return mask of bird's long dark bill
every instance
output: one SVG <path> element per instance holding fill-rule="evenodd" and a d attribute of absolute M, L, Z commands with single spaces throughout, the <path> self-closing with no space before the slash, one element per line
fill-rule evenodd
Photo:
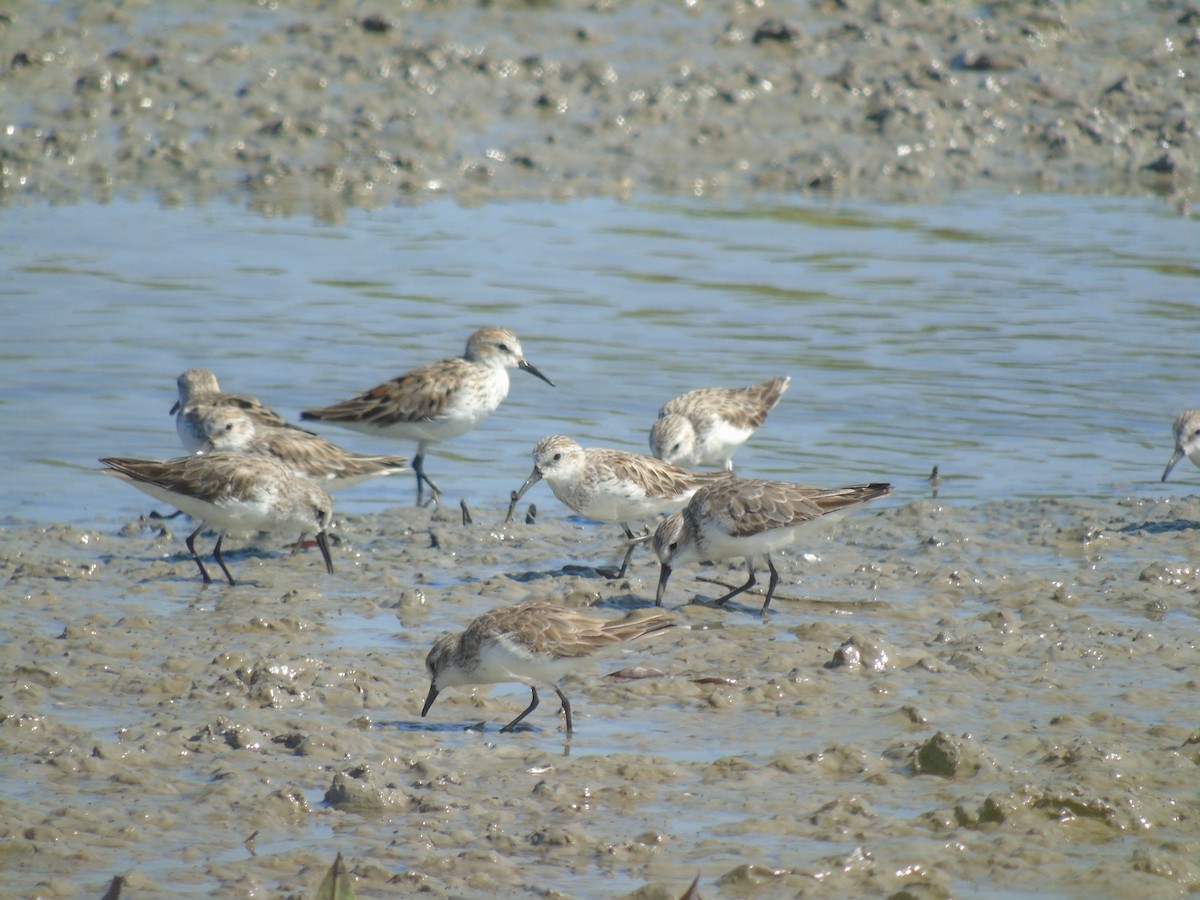
<path fill-rule="evenodd" d="M 180 401 L 177 400 L 171 408 L 169 414 L 173 415 L 177 413 L 181 405 Z"/>
<path fill-rule="evenodd" d="M 1163 482 L 1167 481 L 1168 476 L 1176 464 L 1183 458 L 1184 454 L 1182 450 L 1177 448 L 1167 465 L 1162 475 L 1161 480 Z"/>
<path fill-rule="evenodd" d="M 667 583 L 671 574 L 671 567 L 665 564 L 661 564 L 660 573 L 656 595 L 656 606 L 661 606 Z"/>
<path fill-rule="evenodd" d="M 528 490 L 542 478 L 542 474 L 539 469 L 535 466 L 531 474 L 512 498 L 510 509 L 516 506 L 515 505 Z"/>
<path fill-rule="evenodd" d="M 526 361 L 522 360 L 518 365 L 519 368 L 524 370 L 537 377 L 552 387 L 556 385 L 552 381 L 542 373 L 534 366 Z"/>
<path fill-rule="evenodd" d="M 320 531 L 315 535 L 315 540 L 321 552 L 325 562 L 328 574 L 333 574 L 334 571 L 331 558 L 327 535 L 325 531 Z"/>
<path fill-rule="evenodd" d="M 421 712 L 421 717 L 425 717 L 432 706 L 438 695 L 439 691 L 432 682 Z"/>

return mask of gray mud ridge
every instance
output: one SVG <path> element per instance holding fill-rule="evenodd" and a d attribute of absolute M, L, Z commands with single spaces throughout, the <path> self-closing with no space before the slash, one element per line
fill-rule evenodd
<path fill-rule="evenodd" d="M 890 199 L 936 200 L 959 188 L 1161 194 L 1183 205 L 1196 199 L 1200 124 L 1200 13 L 1183 0 L 1126 6 L 1104 2 L 924 3 L 839 0 L 805 3 L 404 3 L 315 2 L 280 4 L 76 3 L 23 0 L 0 16 L 0 200 L 69 200 L 146 190 L 171 203 L 234 196 L 263 211 L 338 217 L 347 206 L 376 208 L 448 194 L 464 202 L 602 195 L 809 192 Z"/>

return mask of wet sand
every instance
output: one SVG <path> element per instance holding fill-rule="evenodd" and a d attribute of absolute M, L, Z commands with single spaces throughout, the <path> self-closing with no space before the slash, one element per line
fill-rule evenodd
<path fill-rule="evenodd" d="M 783 578 L 768 622 L 759 619 L 760 595 L 722 609 L 703 602 L 744 579 L 740 564 L 678 570 L 666 600 L 679 625 L 567 680 L 577 733 L 567 741 L 551 691 L 520 734 L 498 732 L 529 700 L 526 688 L 447 689 L 423 721 L 424 656 L 434 637 L 495 606 L 535 598 L 615 616 L 652 605 L 658 567 L 641 551 L 626 582 L 598 579 L 588 566 L 617 558 L 617 528 L 575 524 L 548 510 L 540 523 L 502 525 L 503 509 L 480 506 L 467 526 L 458 511 L 403 509 L 337 521 L 334 576 L 325 576 L 315 551 L 289 557 L 280 545 L 226 542 L 238 586 L 201 586 L 178 527 L 147 519 L 113 532 L 50 526 L 7 526 L 2 563 L 15 633 L 0 649 L 5 681 L 0 778 L 22 786 L 5 814 L 3 870 L 14 896 L 97 896 L 113 874 L 126 875 L 135 894 L 310 895 L 340 849 L 364 897 L 424 891 L 435 896 L 527 895 L 675 897 L 699 873 L 704 896 L 963 893 L 1161 895 L 1197 889 L 1200 828 L 1189 811 L 1199 756 L 1194 708 L 1197 650 L 1194 557 L 1200 497 L 1171 501 L 1026 501 L 957 508 L 930 501 L 880 504 L 844 521 L 836 532 L 778 560 Z"/>
<path fill-rule="evenodd" d="M 1200 48 L 1195 10 L 1182 3 L 1153 4 L 1132 14 L 1103 2 L 968 4 L 822 2 L 774 5 L 730 2 L 655 5 L 600 2 L 579 7 L 520 3 L 375 5 L 337 0 L 323 3 L 196 6 L 20 3 L 0 21 L 2 200 L 59 201 L 145 191 L 173 204 L 224 197 L 272 213 L 311 213 L 336 220 L 347 205 L 374 208 L 447 195 L 464 202 L 645 193 L 702 195 L 781 191 L 935 201 L 961 189 L 1154 193 L 1182 204 L 1194 201 L 1198 184 L 1196 71 Z"/>
<path fill-rule="evenodd" d="M 768 621 L 757 618 L 758 597 L 722 610 L 700 602 L 743 580 L 740 564 L 677 571 L 666 601 L 681 626 L 567 681 L 578 731 L 569 743 L 547 697 L 519 735 L 497 733 L 528 701 L 526 689 L 448 690 L 423 720 L 424 656 L 434 637 L 497 605 L 538 598 L 614 616 L 652 604 L 657 568 L 641 550 L 627 582 L 605 582 L 587 567 L 617 559 L 617 528 L 570 523 L 544 495 L 538 524 L 502 525 L 503 505 L 478 501 L 472 526 L 455 509 L 338 517 L 332 578 L 312 552 L 289 557 L 278 542 L 253 552 L 231 537 L 225 551 L 241 585 L 202 587 L 182 542 L 188 526 L 149 519 L 94 528 L 8 521 L 0 531 L 0 561 L 10 632 L 0 646 L 0 779 L 5 787 L 0 868 L 13 897 L 97 897 L 117 874 L 133 896 L 310 896 L 340 849 L 362 895 L 678 897 L 698 873 L 703 896 L 1058 894 L 1128 896 L 1183 894 L 1200 888 L 1195 701 L 1198 500 L 1027 501 L 969 506 L 896 498 L 845 521 L 832 536 L 779 559 L 784 578 Z M 1177 3 L 1114 14 L 1107 4 L 962 6 L 834 3 L 776 9 L 738 3 L 668 7 L 414 4 L 394 13 L 341 1 L 288 9 L 220 7 L 224 20 L 175 6 L 21 3 L 0 22 L 1 200 L 64 203 L 147 191 L 175 204 L 216 199 L 336 220 L 347 206 L 377 207 L 448 196 L 466 204 L 500 199 L 792 191 L 934 201 L 960 189 L 1155 193 L 1184 207 L 1196 194 L 1195 11 Z M 658 677 L 611 679 L 608 672 L 650 666 Z"/>

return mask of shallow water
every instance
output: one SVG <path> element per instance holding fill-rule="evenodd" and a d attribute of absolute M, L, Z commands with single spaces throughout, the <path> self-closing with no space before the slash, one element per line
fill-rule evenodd
<path fill-rule="evenodd" d="M 496 204 L 470 210 L 445 204 L 349 214 L 343 226 L 263 218 L 221 206 L 170 211 L 148 203 L 6 209 L 5 329 L 0 350 L 0 434 L 9 456 L 0 481 L 10 516 L 85 524 L 143 508 L 136 492 L 95 474 L 97 455 L 171 456 L 180 452 L 169 416 L 176 374 L 192 365 L 210 366 L 226 389 L 253 393 L 287 414 L 342 399 L 425 361 L 457 354 L 471 330 L 494 322 L 516 330 L 530 359 L 558 383 L 555 390 L 517 371 L 507 404 L 475 433 L 433 450 L 427 468 L 454 499 L 498 503 L 527 476 L 532 445 L 546 433 L 565 432 L 585 443 L 643 450 L 658 405 L 686 390 L 709 384 L 738 385 L 788 373 L 793 385 L 764 428 L 736 457 L 743 472 L 815 483 L 892 480 L 903 498 L 923 495 L 930 466 L 940 465 L 948 500 L 1172 491 L 1155 485 L 1170 452 L 1170 422 L 1179 410 L 1193 404 L 1200 223 L 1143 200 L 1001 196 L 936 207 L 761 203 L 579 201 L 568 205 Z M 410 501 L 411 478 L 344 493 L 338 508 L 358 512 Z M 354 449 L 409 453 L 414 450 L 330 428 L 326 436 Z M 538 491 L 529 498 L 552 510 L 554 499 Z M 1185 463 L 1174 478 L 1196 481 Z"/>
<path fill-rule="evenodd" d="M 699 872 L 703 896 L 1115 894 L 1195 891 L 1200 834 L 1186 810 L 1195 791 L 1196 550 L 1200 473 L 1187 462 L 1162 486 L 1172 416 L 1194 398 L 1197 222 L 1142 201 L 1012 197 L 966 200 L 951 209 L 848 204 L 578 203 L 419 208 L 350 214 L 342 226 L 262 218 L 222 207 L 166 211 L 147 204 L 9 210 L 0 432 L 7 448 L 0 564 L 7 588 L 0 645 L 0 865 L 15 896 L 96 896 L 116 873 L 147 896 L 310 895 L 338 850 L 347 856 L 362 896 L 606 896 L 677 897 Z M 759 596 L 725 610 L 690 602 L 742 581 L 741 562 L 675 573 L 666 600 L 680 626 L 567 680 L 578 733 L 565 742 L 550 690 L 523 734 L 497 733 L 529 700 L 525 687 L 445 691 L 425 720 L 423 658 L 434 637 L 497 605 L 538 597 L 612 616 L 651 604 L 657 567 L 639 550 L 627 582 L 609 583 L 573 566 L 615 561 L 618 529 L 571 518 L 543 486 L 527 495 L 540 509 L 536 525 L 501 525 L 507 494 L 528 476 L 532 443 L 557 430 L 591 443 L 641 450 L 658 404 L 691 386 L 748 383 L 777 373 L 794 378 L 778 409 L 736 457 L 741 472 L 820 483 L 891 479 L 897 494 L 777 561 L 784 576 L 767 623 L 756 617 Z M 240 584 L 201 586 L 181 541 L 185 525 L 142 522 L 149 498 L 97 473 L 97 455 L 178 455 L 170 409 L 177 372 L 196 364 L 288 413 L 342 398 L 419 363 L 458 352 L 468 332 L 489 322 L 510 326 L 557 389 L 515 372 L 509 401 L 473 434 L 432 450 L 426 466 L 450 501 L 442 511 L 415 510 L 407 475 L 339 494 L 332 578 L 312 555 L 230 540 L 226 553 Z M 626 665 L 655 666 L 665 677 L 621 682 L 603 676 Z M 339 804 L 326 795 L 340 777 L 362 786 L 363 796 Z M 412 452 L 329 429 L 345 447 Z M 918 770 L 920 752 L 946 747 L 946 770 Z M 923 478 L 934 463 L 947 478 L 935 503 Z M 861 652 L 862 667 L 835 665 L 847 641 Z M 457 498 L 469 498 L 476 524 L 461 524 Z"/>

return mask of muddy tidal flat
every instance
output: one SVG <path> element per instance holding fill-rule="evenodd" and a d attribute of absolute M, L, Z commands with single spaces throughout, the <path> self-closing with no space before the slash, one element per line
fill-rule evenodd
<path fill-rule="evenodd" d="M 677 897 L 698 874 L 703 896 L 1185 895 L 1200 886 L 1200 821 L 1192 812 L 1200 747 L 1196 718 L 1196 549 L 1200 497 L 1146 502 L 1015 501 L 956 508 L 930 500 L 877 505 L 779 561 L 783 579 L 766 622 L 756 595 L 722 609 L 705 602 L 744 578 L 735 564 L 678 570 L 665 602 L 679 626 L 567 679 L 577 730 L 568 740 L 549 690 L 521 733 L 498 732 L 528 701 L 526 688 L 447 689 L 424 720 L 424 656 L 434 637 L 493 607 L 535 598 L 615 617 L 652 605 L 658 567 L 640 552 L 626 581 L 604 581 L 591 567 L 617 558 L 616 528 L 561 521 L 503 524 L 502 509 L 479 508 L 466 526 L 459 511 L 403 509 L 337 521 L 334 576 L 325 576 L 315 550 L 290 557 L 278 543 L 226 553 L 242 584 L 201 586 L 176 526 L 146 517 L 112 533 L 61 526 L 6 525 L 0 562 L 12 631 L 1 647 L 0 777 L 8 788 L 0 863 L 10 896 L 95 897 L 119 873 L 134 896 L 310 896 L 338 850 L 344 854 L 360 895 Z"/>
<path fill-rule="evenodd" d="M 1183 203 L 1195 202 L 1198 174 L 1200 13 L 1182 0 L 1121 7 L 1107 2 L 928 3 L 827 0 L 808 2 L 373 3 L 344 0 L 292 3 L 108 3 L 19 0 L 0 16 L 0 200 L 57 202 L 140 191 L 177 205 L 222 196 L 269 213 L 313 213 L 335 219 L 346 206 L 376 208 L 448 195 L 463 202 L 652 193 L 696 196 L 777 192 L 916 200 L 941 199 L 961 188 L 1159 195 Z"/>

